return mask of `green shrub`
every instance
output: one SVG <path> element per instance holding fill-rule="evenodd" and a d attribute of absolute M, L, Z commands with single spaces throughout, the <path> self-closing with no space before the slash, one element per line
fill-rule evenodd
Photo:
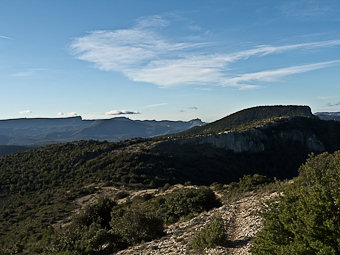
<path fill-rule="evenodd" d="M 158 238 L 164 234 L 163 220 L 151 213 L 143 212 L 139 210 L 133 209 L 126 209 L 128 210 L 115 212 L 113 210 L 111 222 L 112 232 L 121 237 L 122 241 L 127 245 L 133 245 L 141 242 L 142 241 L 149 241 L 153 239 Z"/>
<path fill-rule="evenodd" d="M 121 247 L 121 238 L 110 230 L 102 229 L 99 224 L 92 223 L 89 227 L 72 224 L 61 231 L 57 233 L 52 241 L 48 246 L 44 248 L 44 254 L 49 254 L 78 255 L 86 255 L 103 254 L 103 252 L 111 252 L 116 249 Z"/>
<path fill-rule="evenodd" d="M 104 254 L 123 249 L 131 245 L 134 245 L 144 241 L 149 241 L 164 235 L 164 221 L 171 222 L 175 222 L 182 217 L 188 217 L 214 207 L 220 205 L 214 193 L 209 189 L 205 187 L 195 189 L 182 189 L 166 195 L 155 197 L 149 193 L 142 196 L 138 196 L 122 204 L 118 205 L 109 198 L 100 198 L 97 203 L 88 206 L 72 219 L 72 224 L 56 232 L 53 231 L 45 237 L 47 245 L 42 250 L 47 254 L 80 255 Z"/>
<path fill-rule="evenodd" d="M 97 223 L 101 225 L 102 228 L 108 228 L 111 226 L 109 225 L 111 218 L 111 212 L 112 208 L 117 204 L 115 202 L 108 198 L 100 198 L 96 204 L 90 205 L 85 208 L 85 210 L 81 211 L 79 214 L 74 217 L 73 221 L 75 224 L 86 225 L 84 226 L 89 226 L 93 223 Z"/>
<path fill-rule="evenodd" d="M 270 183 L 274 183 L 272 179 L 262 175 L 258 174 L 253 174 L 255 175 L 244 175 L 241 179 L 240 177 L 239 182 L 233 182 L 228 185 L 227 185 L 226 189 L 222 190 L 223 195 L 222 200 L 223 200 L 227 203 L 238 200 L 239 199 L 243 196 L 245 192 L 256 191 L 268 186 Z"/>
<path fill-rule="evenodd" d="M 262 186 L 271 182 L 273 181 L 269 178 L 265 176 L 259 174 L 255 174 L 253 175 L 246 175 L 241 178 L 240 178 L 238 183 L 231 183 L 231 188 L 235 190 L 236 189 L 241 192 L 247 192 L 255 190 Z"/>
<path fill-rule="evenodd" d="M 213 248 L 220 245 L 224 245 L 226 241 L 227 236 L 226 235 L 226 231 L 224 222 L 222 218 L 218 217 L 211 220 L 195 237 L 192 242 L 192 247 L 195 249 Z"/>
<path fill-rule="evenodd" d="M 200 213 L 204 211 L 208 211 L 213 208 L 217 207 L 221 205 L 220 201 L 217 199 L 213 191 L 206 187 L 201 187 L 197 189 L 183 189 L 179 191 L 172 193 L 165 197 L 165 200 L 163 204 L 161 204 L 157 212 L 164 220 L 168 225 L 177 221 L 182 217 L 184 217 L 190 214 L 192 215 Z"/>
<path fill-rule="evenodd" d="M 46 253 L 49 254 L 59 254 L 57 253 L 63 254 L 61 253 L 70 254 L 86 254 L 87 250 L 88 243 L 87 240 L 84 240 L 84 235 L 87 231 L 88 230 L 84 227 L 74 225 L 70 225 L 62 231 L 56 235 L 55 239 L 53 241 L 50 246 L 46 248 Z"/>
<path fill-rule="evenodd" d="M 299 170 L 299 176 L 289 188 L 285 191 L 285 195 L 278 200 L 270 203 L 268 209 L 264 211 L 264 227 L 258 234 L 252 247 L 252 253 L 256 255 L 273 254 L 286 254 L 331 255 L 340 254 L 340 150 L 332 154 L 324 153 L 316 157 L 312 156 L 307 160 L 306 164 L 302 165 Z"/>

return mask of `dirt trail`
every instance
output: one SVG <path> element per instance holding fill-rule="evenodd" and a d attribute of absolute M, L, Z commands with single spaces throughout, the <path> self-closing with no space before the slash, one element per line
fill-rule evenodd
<path fill-rule="evenodd" d="M 249 255 L 249 249 L 252 239 L 261 227 L 261 218 L 255 213 L 260 207 L 262 202 L 276 195 L 276 193 L 258 195 L 250 192 L 248 195 L 231 203 L 204 213 L 188 221 L 176 223 L 167 227 L 165 231 L 166 235 L 163 238 L 149 242 L 118 252 L 119 255 L 128 254 L 153 254 L 157 255 L 170 254 L 197 254 L 199 253 L 191 249 L 191 241 L 198 231 L 204 227 L 207 222 L 209 222 L 212 217 L 221 216 L 227 224 L 227 234 L 228 238 L 226 247 L 219 247 L 212 249 L 206 249 L 199 254 L 208 254 Z"/>

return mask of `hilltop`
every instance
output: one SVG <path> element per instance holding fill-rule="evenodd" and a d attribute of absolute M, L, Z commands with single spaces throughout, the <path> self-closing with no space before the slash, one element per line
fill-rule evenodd
<path fill-rule="evenodd" d="M 197 127 L 192 128 L 183 132 L 175 135 L 178 136 L 190 136 L 204 134 L 210 134 L 217 133 L 241 127 L 245 125 L 257 124 L 266 123 L 272 119 L 294 117 L 313 117 L 310 107 L 306 106 L 289 105 L 285 106 L 281 105 L 276 105 L 274 106 L 259 106 L 246 109 L 236 112 L 223 118 L 203 126 Z"/>

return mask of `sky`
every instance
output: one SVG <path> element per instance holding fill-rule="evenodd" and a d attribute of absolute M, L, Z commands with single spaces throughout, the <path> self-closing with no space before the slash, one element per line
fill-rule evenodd
<path fill-rule="evenodd" d="M 0 0 L 0 119 L 46 117 L 50 118 L 80 116 L 84 119 L 93 119 L 123 117 L 145 120 L 187 120 L 198 118 L 209 123 L 241 109 L 262 105 L 309 105 L 313 112 L 328 111 L 340 111 L 340 1 L 336 0 L 256 0 L 161 0 L 60 0 L 56 1 L 36 0 Z"/>

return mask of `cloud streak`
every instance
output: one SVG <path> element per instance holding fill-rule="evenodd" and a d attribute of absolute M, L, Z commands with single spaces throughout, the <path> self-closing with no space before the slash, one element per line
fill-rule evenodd
<path fill-rule="evenodd" d="M 143 109 L 147 109 L 161 107 L 169 104 L 167 103 L 159 103 L 157 104 L 152 104 L 144 106 Z"/>
<path fill-rule="evenodd" d="M 13 38 L 7 36 L 1 35 L 0 34 L 0 39 L 14 40 L 13 39 Z"/>
<path fill-rule="evenodd" d="M 30 77 L 35 75 L 39 73 L 40 72 L 47 70 L 48 69 L 42 68 L 31 68 L 26 71 L 18 72 L 11 74 L 12 77 Z"/>
<path fill-rule="evenodd" d="M 105 112 L 105 115 L 126 115 L 139 114 L 141 113 L 136 111 L 120 110 L 112 110 L 108 112 Z"/>
<path fill-rule="evenodd" d="M 307 72 L 328 67 L 337 63 L 340 63 L 340 60 L 333 61 L 321 62 L 318 63 L 303 65 L 294 66 L 280 69 L 263 71 L 259 72 L 242 74 L 236 77 L 224 80 L 224 86 L 231 86 L 242 87 L 257 86 L 255 85 L 249 85 L 248 82 L 272 82 L 277 80 L 280 78 L 290 75 Z"/>
<path fill-rule="evenodd" d="M 302 18 L 309 18 L 316 17 L 331 16 L 336 13 L 336 1 L 333 2 L 327 1 L 303 0 L 301 1 L 285 1 L 283 5 L 281 5 L 280 9 L 282 14 L 289 17 L 293 17 L 301 19 Z"/>
<path fill-rule="evenodd" d="M 135 26 L 125 29 L 94 31 L 73 40 L 71 47 L 73 53 L 78 59 L 92 63 L 100 70 L 120 72 L 133 81 L 151 83 L 161 87 L 168 87 L 186 85 L 203 85 L 238 86 L 242 89 L 254 88 L 254 84 L 246 84 L 252 81 L 272 81 L 280 77 L 315 70 L 328 66 L 327 62 L 315 63 L 303 66 L 293 66 L 280 69 L 240 75 L 234 73 L 231 67 L 233 63 L 255 57 L 264 57 L 271 54 L 281 54 L 288 51 L 301 50 L 310 50 L 318 48 L 326 48 L 340 46 L 340 40 L 332 40 L 275 46 L 269 45 L 262 45 L 246 50 L 231 53 L 215 52 L 211 42 L 185 41 L 172 41 L 161 35 L 159 30 L 168 27 L 170 22 L 157 15 L 139 19 Z"/>

